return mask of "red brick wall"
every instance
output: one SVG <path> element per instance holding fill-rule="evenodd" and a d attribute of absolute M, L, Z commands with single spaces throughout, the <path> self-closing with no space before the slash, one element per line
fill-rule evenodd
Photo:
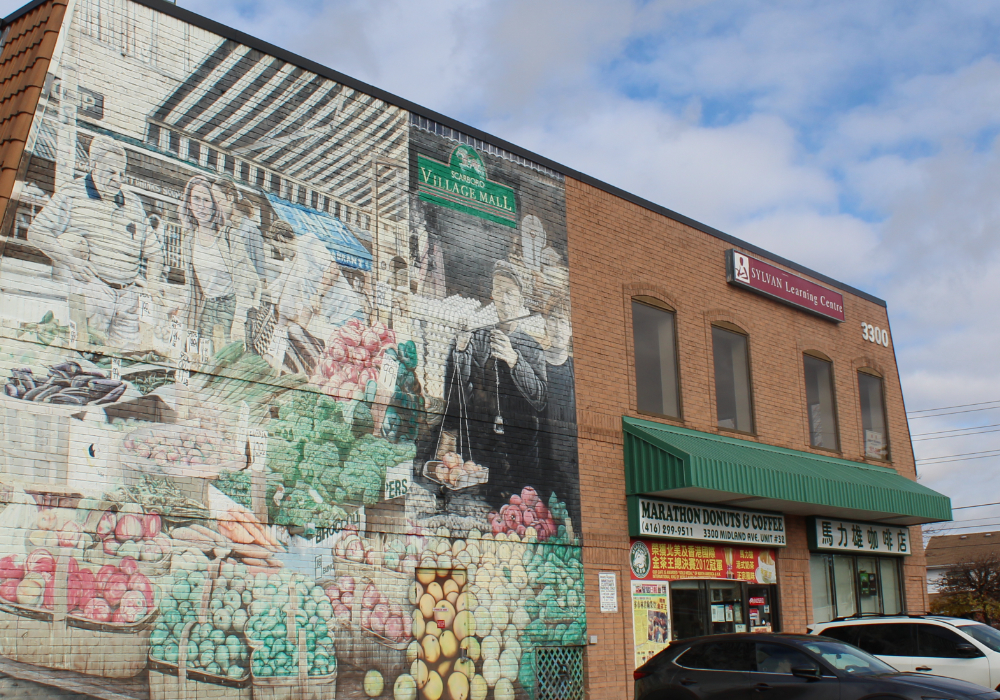
<path fill-rule="evenodd" d="M 797 450 L 828 454 L 809 445 L 802 363 L 802 351 L 817 350 L 833 359 L 841 458 L 865 461 L 856 374 L 858 367 L 873 368 L 884 377 L 892 466 L 909 479 L 916 475 L 893 348 L 873 344 L 862 338 L 861 321 L 888 329 L 886 308 L 845 292 L 846 323 L 836 324 L 727 284 L 724 255 L 730 244 L 575 180 L 567 179 L 566 192 L 574 333 L 585 566 L 588 574 L 588 631 L 600 638 L 588 651 L 590 693 L 593 698 L 624 697 L 631 693 L 631 613 L 628 599 L 627 530 L 620 416 L 636 416 L 716 434 L 711 336 L 711 323 L 725 320 L 748 332 L 756 435 L 739 437 Z M 641 415 L 635 410 L 630 299 L 638 294 L 657 298 L 675 309 L 683 421 Z M 811 620 L 809 561 L 803 517 L 788 517 L 789 546 L 778 553 L 784 631 L 803 632 Z M 925 608 L 923 552 L 908 557 L 905 570 L 907 605 L 912 610 Z M 619 614 L 600 613 L 596 591 L 596 571 L 619 571 Z M 911 541 L 921 542 L 919 528 L 912 528 Z"/>

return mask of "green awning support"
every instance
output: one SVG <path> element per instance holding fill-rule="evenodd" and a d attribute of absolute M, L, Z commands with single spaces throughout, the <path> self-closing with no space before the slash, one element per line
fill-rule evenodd
<path fill-rule="evenodd" d="M 817 515 L 908 525 L 952 520 L 949 498 L 898 474 L 895 469 L 803 452 L 623 416 L 624 447 L 627 495 L 651 495 L 774 511 L 788 514 Z"/>

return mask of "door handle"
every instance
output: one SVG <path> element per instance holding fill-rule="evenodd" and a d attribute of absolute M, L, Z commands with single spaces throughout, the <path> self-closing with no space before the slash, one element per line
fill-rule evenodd
<path fill-rule="evenodd" d="M 930 667 L 924 666 L 919 666 L 914 670 L 918 671 L 927 672 L 934 670 Z"/>
<path fill-rule="evenodd" d="M 766 683 L 759 683 L 754 685 L 754 690 L 757 692 L 763 692 L 771 690 L 771 686 Z"/>
<path fill-rule="evenodd" d="M 682 678 L 680 681 L 681 685 L 686 686 L 688 686 L 696 684 L 697 682 L 696 680 L 689 678 Z"/>

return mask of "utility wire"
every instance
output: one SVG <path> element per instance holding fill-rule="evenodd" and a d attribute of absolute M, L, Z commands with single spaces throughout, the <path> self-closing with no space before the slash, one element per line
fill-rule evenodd
<path fill-rule="evenodd" d="M 1000 452 L 1000 448 L 993 450 L 983 450 L 979 452 L 961 452 L 951 455 L 939 455 L 936 457 L 926 457 L 915 461 L 925 464 L 939 460 L 955 461 L 951 457 L 970 457 L 974 455 L 991 455 L 995 452 Z"/>
<path fill-rule="evenodd" d="M 907 414 L 908 420 L 915 420 L 925 418 L 937 417 L 974 412 L 1000 409 L 1000 406 L 992 406 L 984 408 L 977 408 L 959 411 L 954 411 L 943 413 L 928 415 L 919 415 L 913 416 Z"/>
<path fill-rule="evenodd" d="M 911 436 L 912 442 L 971 436 L 980 434 L 997 432 L 1000 431 L 1000 427 L 990 426 L 976 426 L 991 429 L 979 430 L 972 428 L 968 428 L 956 429 L 948 431 L 940 431 L 936 433 L 928 433 L 918 434 Z M 955 433 L 957 434 L 946 435 L 943 433 Z M 931 437 L 921 437 L 926 435 Z"/>
<path fill-rule="evenodd" d="M 1000 502 L 989 502 L 991 503 L 986 503 L 952 507 L 952 510 L 966 509 L 982 507 L 1000 505 Z"/>
<path fill-rule="evenodd" d="M 988 405 L 989 404 L 1000 403 L 1000 400 L 992 400 L 994 401 L 981 402 L 968 404 L 934 408 L 916 410 L 907 412 L 908 416 L 917 414 L 937 411 L 942 410 L 948 410 L 956 408 L 964 408 L 974 406 Z"/>

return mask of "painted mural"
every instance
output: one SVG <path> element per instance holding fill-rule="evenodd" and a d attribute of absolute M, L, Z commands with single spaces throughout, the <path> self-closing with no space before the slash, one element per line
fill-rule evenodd
<path fill-rule="evenodd" d="M 37 680 L 49 668 L 51 688 L 146 698 L 288 698 L 379 697 L 403 700 L 568 697 L 567 662 L 585 641 L 571 316 L 563 181 L 558 176 L 303 69 L 125 0 L 78 0 L 70 4 L 0 237 L 0 531 L 0 673 Z"/>

